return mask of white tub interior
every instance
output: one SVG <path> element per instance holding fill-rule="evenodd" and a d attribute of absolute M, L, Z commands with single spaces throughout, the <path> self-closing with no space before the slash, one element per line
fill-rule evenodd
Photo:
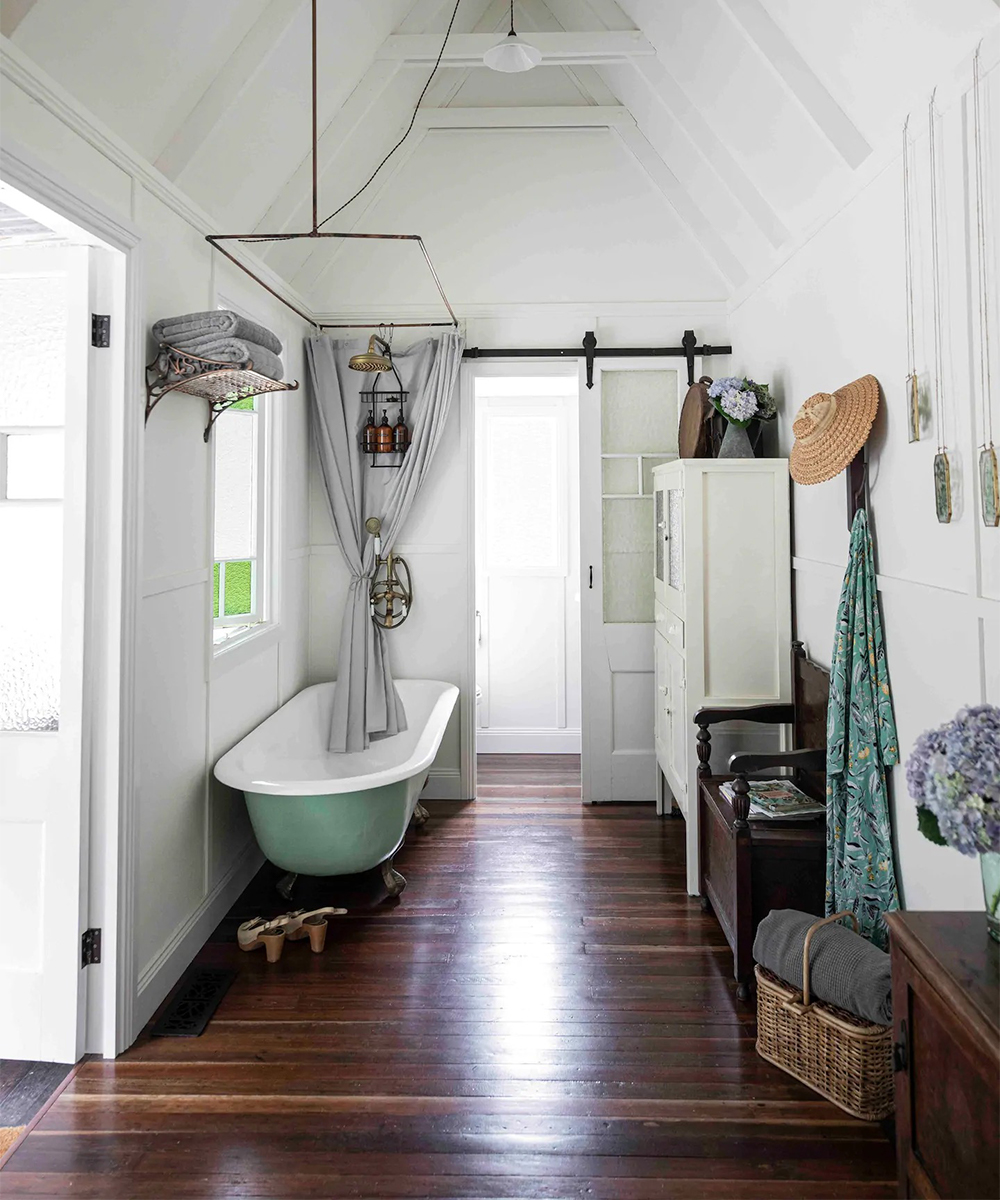
<path fill-rule="evenodd" d="M 335 682 L 315 685 L 300 692 L 229 751 L 216 766 L 215 775 L 223 784 L 246 791 L 277 795 L 321 795 L 363 790 L 406 779 L 431 767 L 459 691 L 453 684 L 430 680 L 398 680 L 396 685 L 407 716 L 408 729 L 398 735 L 373 742 L 365 752 L 337 754 L 327 750 Z"/>

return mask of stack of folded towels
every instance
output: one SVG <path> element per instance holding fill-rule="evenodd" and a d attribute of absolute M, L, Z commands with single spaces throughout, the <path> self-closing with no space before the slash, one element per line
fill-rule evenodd
<path fill-rule="evenodd" d="M 178 351 L 225 363 L 241 364 L 250 361 L 254 370 L 278 382 L 284 377 L 280 356 L 283 347 L 280 339 L 269 330 L 233 311 L 220 309 L 161 319 L 153 325 L 152 334 L 158 344 L 168 346 Z M 159 368 L 165 374 L 170 374 L 168 356 L 165 352 L 159 357 Z"/>
<path fill-rule="evenodd" d="M 810 944 L 810 997 L 839 1007 L 876 1024 L 887 1025 L 892 1023 L 890 955 L 843 925 L 832 923 L 818 928 Z M 800 991 L 803 987 L 802 960 L 805 935 L 817 919 L 814 915 L 787 909 L 771 911 L 758 926 L 753 948 L 754 961 Z"/>

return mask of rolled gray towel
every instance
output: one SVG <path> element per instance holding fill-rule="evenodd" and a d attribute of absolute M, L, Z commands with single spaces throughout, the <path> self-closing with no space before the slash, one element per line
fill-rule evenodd
<path fill-rule="evenodd" d="M 810 997 L 835 1005 L 877 1024 L 888 1025 L 892 1023 L 890 956 L 842 923 L 831 923 L 817 929 L 810 943 Z M 802 954 L 806 932 L 818 919 L 813 915 L 793 910 L 773 910 L 759 924 L 752 952 L 756 962 L 796 988 L 802 989 Z"/>
<path fill-rule="evenodd" d="M 280 339 L 268 329 L 231 310 L 220 309 L 165 318 L 158 321 L 153 325 L 152 334 L 157 343 L 165 342 L 179 349 L 190 349 L 197 354 L 196 344 L 207 337 L 211 339 L 234 338 L 251 342 L 268 350 L 273 354 L 280 355 L 283 348 Z"/>
<path fill-rule="evenodd" d="M 224 362 L 237 364 L 250 359 L 254 370 L 277 381 L 283 380 L 283 367 L 279 357 L 263 346 L 247 341 L 237 339 L 216 337 L 205 341 L 196 348 L 190 345 L 176 348 L 203 358 Z M 161 371 L 167 373 L 169 369 L 168 355 L 164 353 L 159 356 L 158 364 Z M 171 372 L 167 375 L 171 382 L 175 381 L 177 376 Z"/>

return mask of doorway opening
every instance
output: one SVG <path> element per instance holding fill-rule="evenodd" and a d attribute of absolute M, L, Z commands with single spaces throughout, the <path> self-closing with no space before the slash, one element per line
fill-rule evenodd
<path fill-rule="evenodd" d="M 579 390 L 577 372 L 535 365 L 483 368 L 474 381 L 475 439 L 475 624 L 477 797 L 484 798 L 566 799 L 580 797 L 581 728 Z"/>

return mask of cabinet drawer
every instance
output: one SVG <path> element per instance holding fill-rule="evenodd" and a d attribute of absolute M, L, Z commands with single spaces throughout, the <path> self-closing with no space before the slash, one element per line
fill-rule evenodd
<path fill-rule="evenodd" d="M 655 630 L 676 650 L 683 655 L 684 651 L 685 639 L 684 620 L 669 609 L 659 603 L 655 605 Z"/>

